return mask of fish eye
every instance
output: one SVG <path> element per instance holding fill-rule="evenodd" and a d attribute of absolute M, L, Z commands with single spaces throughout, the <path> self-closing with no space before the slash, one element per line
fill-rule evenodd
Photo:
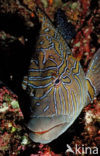
<path fill-rule="evenodd" d="M 60 80 L 59 78 L 55 80 L 55 84 L 57 84 L 61 81 Z"/>

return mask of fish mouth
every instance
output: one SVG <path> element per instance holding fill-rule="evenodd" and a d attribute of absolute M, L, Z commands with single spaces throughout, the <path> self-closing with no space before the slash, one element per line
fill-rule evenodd
<path fill-rule="evenodd" d="M 60 115 L 62 116 L 47 117 L 43 117 L 35 118 L 37 117 L 32 118 L 28 121 L 27 126 L 30 131 L 29 136 L 31 139 L 32 140 L 35 142 L 45 144 L 49 143 L 57 138 L 63 133 L 64 133 L 69 126 L 70 125 L 70 121 L 71 121 L 68 116 L 64 115 Z"/>
<path fill-rule="evenodd" d="M 44 134 L 50 131 L 55 128 L 60 127 L 58 126 L 62 126 L 66 123 L 61 123 L 63 124 L 56 125 L 53 127 L 47 130 L 43 131 L 39 131 L 35 132 L 33 130 L 32 133 L 37 134 L 39 135 Z"/>

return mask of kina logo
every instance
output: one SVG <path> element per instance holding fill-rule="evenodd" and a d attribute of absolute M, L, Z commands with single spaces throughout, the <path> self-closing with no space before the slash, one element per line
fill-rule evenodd
<path fill-rule="evenodd" d="M 67 146 L 66 144 L 67 148 L 66 153 L 70 152 L 74 154 L 74 152 L 71 147 L 71 146 L 67 144 Z"/>
<path fill-rule="evenodd" d="M 99 148 L 97 147 L 87 147 L 82 144 L 81 146 L 80 146 L 76 144 L 75 143 L 74 150 L 73 150 L 71 146 L 67 144 L 66 147 L 67 145 L 67 149 L 65 153 L 67 154 L 68 153 L 72 153 L 78 155 L 76 154 L 81 154 L 79 155 L 83 154 L 96 155 L 100 154 L 99 153 Z"/>

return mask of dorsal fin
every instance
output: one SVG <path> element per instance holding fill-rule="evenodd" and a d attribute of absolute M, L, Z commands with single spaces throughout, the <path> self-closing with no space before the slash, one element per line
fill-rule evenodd
<path fill-rule="evenodd" d="M 74 36 L 75 38 L 76 33 L 74 25 L 71 24 L 71 22 L 68 22 L 67 18 L 64 11 L 59 8 L 56 13 L 55 16 L 55 23 L 58 30 L 61 34 L 67 43 L 69 43 Z"/>

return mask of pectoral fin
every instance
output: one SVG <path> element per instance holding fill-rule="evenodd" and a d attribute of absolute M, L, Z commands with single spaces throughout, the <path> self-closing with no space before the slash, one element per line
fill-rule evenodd
<path fill-rule="evenodd" d="M 88 104 L 91 100 L 93 100 L 95 96 L 97 96 L 100 92 L 100 48 L 99 48 L 95 55 L 94 54 L 93 58 L 90 63 L 88 69 L 86 77 L 88 90 L 88 98 L 87 96 L 88 100 Z"/>

